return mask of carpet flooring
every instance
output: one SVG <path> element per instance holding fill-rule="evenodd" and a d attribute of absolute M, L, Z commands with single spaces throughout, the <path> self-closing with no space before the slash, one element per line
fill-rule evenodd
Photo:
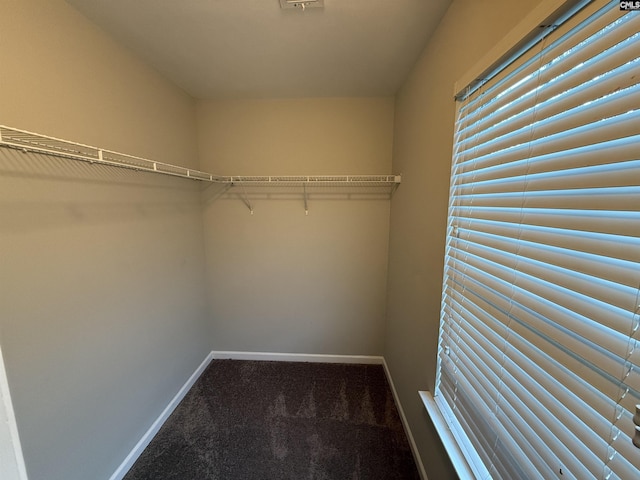
<path fill-rule="evenodd" d="M 367 365 L 213 360 L 127 474 L 125 480 L 411 480 L 420 478 L 388 384 L 381 365 Z"/>

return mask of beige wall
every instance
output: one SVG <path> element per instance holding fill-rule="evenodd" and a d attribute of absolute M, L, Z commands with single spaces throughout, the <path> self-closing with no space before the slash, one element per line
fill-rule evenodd
<path fill-rule="evenodd" d="M 30 480 L 107 479 L 210 350 L 204 286 L 204 257 L 199 190 L 189 181 L 81 164 L 2 149 L 0 155 L 0 339 Z M 4 0 L 0 17 L 0 123 L 184 165 L 196 165 L 195 106 L 191 99 L 128 54 L 61 0 Z"/>
<path fill-rule="evenodd" d="M 192 167 L 197 167 L 197 157 L 192 99 L 118 45 L 98 28 L 62 0 L 3 0 L 0 26 L 0 121 L 6 125 L 113 150 Z"/>
<path fill-rule="evenodd" d="M 455 478 L 439 442 L 417 394 L 418 390 L 433 390 L 435 381 L 437 340 L 439 320 L 446 219 L 455 107 L 453 96 L 454 83 L 539 2 L 535 0 L 515 2 L 504 0 L 455 0 L 422 54 L 411 75 L 396 97 L 393 166 L 394 171 L 403 171 L 403 184 L 392 200 L 385 355 L 429 477 L 433 479 Z"/>
<path fill-rule="evenodd" d="M 348 199 L 337 191 L 309 195 L 309 215 L 305 216 L 301 189 L 269 190 L 269 198 L 251 191 L 254 216 L 238 196 L 243 190 L 235 188 L 218 198 L 215 191 L 207 192 L 204 214 L 209 298 L 214 332 L 214 349 L 223 350 L 376 355 L 382 352 L 388 242 L 389 202 L 387 198 Z M 392 98 L 362 99 L 328 99 L 222 101 L 201 103 L 198 108 L 199 144 L 203 169 L 226 175 L 277 175 L 390 173 L 393 126 L 393 102 Z"/>

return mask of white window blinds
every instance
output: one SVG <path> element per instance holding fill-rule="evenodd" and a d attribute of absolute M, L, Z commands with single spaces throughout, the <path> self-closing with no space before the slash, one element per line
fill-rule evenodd
<path fill-rule="evenodd" d="M 621 12 L 618 2 L 595 1 L 585 8 L 539 43 L 459 105 L 452 172 L 437 379 L 435 398 L 477 477 L 511 480 L 523 478 L 640 479 L 640 450 L 633 445 L 635 406 L 640 399 L 640 12 Z"/>

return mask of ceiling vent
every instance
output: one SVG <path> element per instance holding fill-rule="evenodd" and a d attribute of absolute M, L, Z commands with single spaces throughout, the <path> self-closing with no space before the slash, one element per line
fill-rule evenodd
<path fill-rule="evenodd" d="M 324 0 L 279 0 L 280 2 L 281 9 L 297 9 L 304 12 L 307 8 L 324 8 Z"/>

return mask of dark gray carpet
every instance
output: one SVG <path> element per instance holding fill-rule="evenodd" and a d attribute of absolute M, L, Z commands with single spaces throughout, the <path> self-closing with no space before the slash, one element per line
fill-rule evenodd
<path fill-rule="evenodd" d="M 361 365 L 214 360 L 186 396 L 126 476 L 124 480 L 206 480 L 210 479 L 223 480 L 391 480 L 420 479 L 382 367 L 378 365 Z"/>

